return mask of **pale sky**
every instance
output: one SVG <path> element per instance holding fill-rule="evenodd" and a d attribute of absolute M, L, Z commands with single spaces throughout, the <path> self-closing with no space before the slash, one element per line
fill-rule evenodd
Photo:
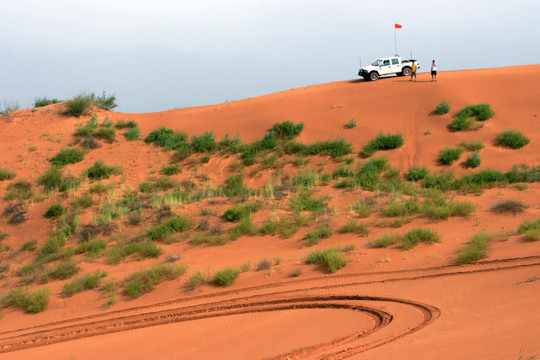
<path fill-rule="evenodd" d="M 32 107 L 36 97 L 69 99 L 83 92 L 116 94 L 118 106 L 116 110 L 128 112 L 147 112 L 218 103 L 246 98 L 307 85 L 358 78 L 359 57 L 364 65 L 378 57 L 394 55 L 394 22 L 403 25 L 397 32 L 397 52 L 407 58 L 411 55 L 420 61 L 422 71 L 427 71 L 432 58 L 437 60 L 439 71 L 520 65 L 540 63 L 540 0 L 487 1 L 483 0 L 413 1 L 375 0 L 67 0 L 0 0 L 0 103 L 17 102 L 23 108 Z M 444 72 L 438 76 L 444 82 Z"/>

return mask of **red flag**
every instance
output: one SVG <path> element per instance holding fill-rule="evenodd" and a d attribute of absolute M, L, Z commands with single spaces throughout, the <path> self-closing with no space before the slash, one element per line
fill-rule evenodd
<path fill-rule="evenodd" d="M 401 29 L 402 27 L 402 25 L 396 23 L 395 25 L 395 29 Z"/>

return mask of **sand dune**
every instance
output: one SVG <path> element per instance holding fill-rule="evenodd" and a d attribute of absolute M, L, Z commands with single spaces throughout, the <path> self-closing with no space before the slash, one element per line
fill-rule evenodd
<path fill-rule="evenodd" d="M 80 187 L 67 192 L 44 193 L 36 182 L 52 166 L 48 160 L 62 148 L 79 146 L 72 141 L 77 124 L 85 124 L 92 114 L 78 118 L 63 116 L 64 102 L 41 108 L 22 110 L 0 118 L 0 167 L 16 172 L 16 178 L 0 182 L 0 228 L 6 235 L 0 243 L 1 295 L 24 285 L 29 289 L 51 288 L 47 310 L 33 315 L 11 306 L 0 311 L 0 359 L 56 358 L 95 359 L 397 359 L 450 359 L 463 358 L 516 359 L 540 354 L 540 316 L 536 310 L 540 292 L 540 241 L 528 241 L 516 231 L 522 223 L 540 218 L 540 185 L 537 180 L 468 191 L 443 191 L 446 201 L 468 201 L 476 207 L 471 214 L 442 220 L 414 214 L 397 217 L 384 216 L 383 212 L 392 202 L 424 201 L 433 195 L 407 187 L 378 189 L 336 187 L 337 177 L 313 187 L 315 197 L 324 197 L 329 207 L 320 213 L 301 212 L 310 221 L 290 236 L 246 234 L 220 245 L 196 245 L 191 241 L 195 235 L 209 233 L 196 228 L 156 243 L 163 251 L 157 258 L 126 257 L 113 265 L 104 254 L 92 258 L 83 252 L 72 256 L 80 270 L 77 276 L 101 270 L 118 284 L 115 296 L 93 289 L 68 297 L 62 295 L 63 286 L 72 280 L 39 279 L 62 259 L 38 264 L 40 250 L 63 223 L 42 216 L 53 203 L 61 203 L 74 212 L 73 203 L 97 183 L 84 179 Z M 506 173 L 515 165 L 540 166 L 540 65 L 439 73 L 438 82 L 432 82 L 428 73 L 421 73 L 412 84 L 408 78 L 392 77 L 372 82 L 352 80 L 305 87 L 221 104 L 133 115 L 94 108 L 99 120 L 134 120 L 144 136 L 162 126 L 195 136 L 211 130 L 217 138 L 239 135 L 245 144 L 261 138 L 277 123 L 288 120 L 305 125 L 297 141 L 307 144 L 326 139 L 344 139 L 354 146 L 351 169 L 369 160 L 360 158 L 359 151 L 380 133 L 403 134 L 404 146 L 375 154 L 388 158 L 390 166 L 401 170 L 398 178 L 418 190 L 423 183 L 411 184 L 404 179 L 410 166 L 425 165 L 433 172 L 452 171 L 457 177 L 492 168 Z M 115 141 L 87 153 L 82 161 L 64 166 L 64 173 L 81 179 L 83 171 L 99 160 L 122 167 L 122 172 L 103 182 L 116 185 L 103 195 L 91 194 L 93 205 L 76 213 L 81 226 L 97 223 L 107 204 L 115 204 L 128 194 L 139 194 L 144 204 L 141 224 L 130 225 L 128 210 L 120 210 L 108 220 L 115 225 L 111 234 L 100 234 L 109 248 L 123 243 L 175 215 L 190 216 L 197 227 L 204 220 L 224 237 L 235 224 L 223 220 L 222 213 L 244 199 L 213 196 L 165 202 L 160 197 L 181 188 L 143 193 L 136 191 L 143 182 L 159 178 L 161 168 L 168 165 L 174 152 L 140 141 L 127 141 L 118 129 Z M 256 165 L 241 167 L 238 155 L 229 156 L 214 154 L 205 163 L 197 153 L 178 163 L 182 171 L 169 178 L 194 185 L 194 191 L 219 188 L 233 173 L 242 172 L 245 186 L 262 189 L 271 181 L 273 189 L 286 184 L 282 197 L 253 191 L 246 203 L 259 203 L 261 208 L 252 217 L 257 227 L 272 219 L 295 217 L 288 203 L 302 191 L 289 183 L 301 168 L 331 174 L 345 162 L 321 155 L 301 157 L 279 153 L 278 159 L 288 159 L 282 166 L 265 166 L 260 158 Z M 124 294 L 125 280 L 134 272 L 165 261 L 172 254 L 182 255 L 177 263 L 189 266 L 185 275 L 158 285 L 153 291 L 132 300 Z M 371 241 L 389 234 L 404 234 L 415 228 L 426 228 L 440 235 L 440 242 L 421 244 L 406 250 L 399 247 L 372 248 Z M 448 128 L 459 108 L 478 103 L 488 103 L 496 114 L 476 130 L 454 132 Z M 482 141 L 481 164 L 476 170 L 463 166 L 468 150 L 453 165 L 443 165 L 437 160 L 444 146 L 455 147 L 466 141 Z M 351 262 L 332 275 L 304 261 L 307 253 L 331 247 L 349 248 L 345 254 Z M 206 284 L 191 290 L 186 288 L 190 277 L 198 270 L 212 274 L 226 267 L 243 266 L 244 270 L 230 288 Z M 486 257 L 470 264 L 456 265 L 457 252 L 477 233 L 488 232 L 493 239 Z M 14 225 L 5 210 L 18 201 L 7 199 L 11 184 L 21 180 L 32 182 L 35 195 L 19 204 L 27 221 Z M 504 130 L 522 131 L 531 142 L 518 150 L 496 145 L 495 137 Z M 306 245 L 304 235 L 327 223 L 334 233 L 313 246 Z M 518 214 L 498 214 L 489 209 L 503 201 L 520 202 L 526 206 Z M 366 224 L 369 234 L 340 233 L 338 229 L 350 220 Z M 373 212 L 362 218 L 349 207 L 360 200 L 373 201 Z M 435 107 L 445 99 L 452 108 L 446 115 L 433 114 Z M 80 246 L 80 232 L 69 236 L 63 249 Z M 19 275 L 21 267 L 34 263 L 33 277 Z M 36 251 L 21 251 L 22 245 L 35 238 Z M 344 125 L 353 118 L 358 125 L 350 130 Z M 269 266 L 256 269 L 265 258 Z M 102 306 L 111 299 L 112 307 Z"/>

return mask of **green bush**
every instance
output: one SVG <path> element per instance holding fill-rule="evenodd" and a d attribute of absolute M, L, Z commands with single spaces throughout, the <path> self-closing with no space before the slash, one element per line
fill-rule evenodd
<path fill-rule="evenodd" d="M 116 132 L 114 128 L 105 126 L 101 126 L 94 132 L 93 136 L 96 138 L 102 139 L 104 141 L 108 143 L 110 143 L 114 142 L 116 136 Z"/>
<path fill-rule="evenodd" d="M 454 131 L 462 131 L 470 129 L 474 126 L 474 119 L 469 117 L 455 117 L 451 124 L 450 123 L 450 128 Z"/>
<path fill-rule="evenodd" d="M 524 232 L 524 239 L 527 241 L 540 241 L 540 229 L 530 229 Z"/>
<path fill-rule="evenodd" d="M 5 168 L 0 168 L 0 181 L 10 180 L 16 177 L 16 173 L 15 172 Z"/>
<path fill-rule="evenodd" d="M 476 235 L 472 237 L 468 245 L 465 246 L 458 251 L 458 256 L 456 260 L 456 264 L 462 264 L 471 263 L 482 259 L 486 257 L 489 250 L 489 247 L 492 240 L 492 236 L 484 232 Z"/>
<path fill-rule="evenodd" d="M 520 224 L 517 230 L 519 234 L 523 234 L 528 231 L 531 230 L 540 230 L 540 217 L 539 217 L 535 220 L 527 220 Z"/>
<path fill-rule="evenodd" d="M 35 238 L 24 243 L 21 248 L 22 251 L 32 251 L 36 250 L 37 246 L 37 241 Z"/>
<path fill-rule="evenodd" d="M 449 165 L 453 163 L 459 159 L 464 149 L 460 147 L 454 148 L 445 147 L 439 157 L 439 161 L 443 164 Z"/>
<path fill-rule="evenodd" d="M 44 216 L 47 218 L 52 219 L 56 219 L 65 214 L 66 212 L 66 208 L 61 204 L 52 204 L 45 213 Z"/>
<path fill-rule="evenodd" d="M 150 269 L 137 272 L 129 276 L 125 281 L 125 293 L 132 298 L 136 298 L 153 290 L 156 285 L 166 280 L 172 280 L 184 274 L 187 270 L 187 266 L 166 263 L 164 264 L 158 264 L 151 267 Z"/>
<path fill-rule="evenodd" d="M 32 189 L 32 184 L 29 182 L 24 180 L 21 180 L 10 183 L 7 188 L 8 191 L 5 196 L 5 199 L 8 200 L 18 199 L 20 201 L 28 200 L 34 196 L 34 193 Z"/>
<path fill-rule="evenodd" d="M 448 113 L 450 110 L 450 103 L 444 100 L 439 104 L 438 104 L 435 110 L 435 113 L 442 115 Z"/>
<path fill-rule="evenodd" d="M 84 176 L 94 180 L 106 179 L 110 177 L 111 175 L 120 173 L 120 171 L 117 167 L 105 165 L 102 161 L 96 161 L 93 166 L 84 171 Z"/>
<path fill-rule="evenodd" d="M 261 204 L 257 203 L 250 203 L 243 206 L 238 206 L 238 205 L 228 209 L 224 212 L 223 216 L 226 221 L 233 222 L 237 222 L 255 212 L 261 209 Z"/>
<path fill-rule="evenodd" d="M 407 178 L 409 181 L 416 182 L 425 178 L 430 172 L 430 171 L 426 166 L 422 165 L 413 165 L 409 170 L 407 174 Z"/>
<path fill-rule="evenodd" d="M 132 255 L 136 255 L 138 259 L 151 258 L 156 258 L 160 256 L 162 252 L 162 249 L 151 242 L 134 242 L 126 244 L 118 244 L 112 247 L 106 249 L 105 254 L 108 263 L 113 264 L 117 264 L 123 259 L 127 257 Z M 92 256 L 91 248 L 88 248 L 88 253 Z M 93 241 L 89 243 L 90 245 Z M 96 248 L 98 247 L 96 244 Z"/>
<path fill-rule="evenodd" d="M 345 128 L 350 129 L 352 129 L 356 127 L 357 125 L 356 121 L 354 120 L 356 119 L 350 119 L 345 126 Z"/>
<path fill-rule="evenodd" d="M 200 286 L 204 285 L 210 282 L 209 274 L 205 272 L 198 270 L 198 271 L 192 274 L 189 279 L 187 286 L 188 289 L 193 290 Z"/>
<path fill-rule="evenodd" d="M 292 141 L 284 145 L 284 151 L 288 154 L 300 154 L 305 156 L 314 155 L 327 155 L 337 159 L 353 152 L 353 147 L 351 143 L 341 138 L 341 139 L 321 141 L 318 141 L 312 144 L 307 145 Z"/>
<path fill-rule="evenodd" d="M 310 253 L 305 261 L 309 264 L 318 264 L 325 267 L 328 273 L 334 273 L 341 268 L 347 265 L 350 261 L 346 256 L 341 253 L 335 248 L 330 248 L 326 249 L 323 249 Z"/>
<path fill-rule="evenodd" d="M 86 290 L 94 289 L 99 287 L 102 279 L 107 276 L 108 273 L 98 270 L 95 272 L 87 275 L 83 277 L 77 278 L 70 282 L 64 284 L 62 291 L 62 295 L 68 297 L 72 296 L 81 291 Z"/>
<path fill-rule="evenodd" d="M 370 140 L 367 145 L 365 145 L 360 154 L 365 158 L 369 157 L 379 150 L 388 150 L 398 148 L 404 144 L 404 140 L 402 134 L 383 134 L 381 131 L 374 140 Z"/>
<path fill-rule="evenodd" d="M 393 245 L 401 241 L 402 241 L 402 236 L 392 233 L 393 234 L 384 235 L 380 237 L 373 240 L 370 245 L 374 248 L 385 248 Z"/>
<path fill-rule="evenodd" d="M 62 148 L 60 152 L 48 160 L 54 165 L 57 166 L 64 166 L 68 164 L 73 164 L 81 161 L 84 159 L 85 151 L 81 149 L 77 148 Z"/>
<path fill-rule="evenodd" d="M 454 117 L 465 117 L 469 118 L 472 117 L 476 118 L 481 121 L 484 121 L 494 116 L 495 114 L 493 110 L 491 109 L 489 104 L 479 103 L 480 104 L 469 105 L 459 111 Z"/>
<path fill-rule="evenodd" d="M 35 108 L 39 107 L 43 107 L 48 105 L 55 104 L 60 102 L 61 101 L 55 98 L 53 99 L 48 99 L 47 97 L 43 97 L 41 98 L 36 98 L 34 102 L 34 106 Z"/>
<path fill-rule="evenodd" d="M 133 120 L 125 121 L 127 120 L 119 119 L 121 120 L 117 120 L 116 124 L 114 126 L 115 128 L 120 129 L 126 129 L 126 128 L 130 129 L 134 128 L 138 128 L 138 124 Z"/>
<path fill-rule="evenodd" d="M 132 127 L 128 128 L 127 132 L 126 132 L 123 134 L 125 138 L 129 141 L 133 141 L 141 139 L 140 138 L 141 134 L 140 130 L 138 126 L 134 127 Z"/>
<path fill-rule="evenodd" d="M 179 173 L 181 173 L 181 168 L 177 165 L 172 164 L 174 165 L 165 166 L 160 170 L 160 174 L 168 176 L 175 175 Z"/>
<path fill-rule="evenodd" d="M 438 234 L 427 229 L 415 228 L 406 233 L 401 240 L 401 245 L 402 249 L 410 249 L 417 245 L 421 242 L 425 242 L 429 243 L 440 242 L 440 237 Z"/>
<path fill-rule="evenodd" d="M 284 121 L 286 122 L 278 123 L 274 124 L 271 131 L 274 133 L 276 138 L 286 140 L 291 140 L 299 136 L 302 131 L 304 127 L 303 123 L 294 124 L 292 121 Z"/>
<path fill-rule="evenodd" d="M 333 234 L 333 230 L 327 225 L 325 224 L 312 231 L 309 231 L 304 237 L 304 243 L 308 246 L 312 246 L 319 243 L 322 239 L 324 239 L 328 238 Z"/>
<path fill-rule="evenodd" d="M 460 146 L 469 151 L 478 151 L 484 148 L 484 144 L 482 142 L 478 141 L 469 141 L 465 142 L 461 142 Z"/>
<path fill-rule="evenodd" d="M 515 149 L 522 148 L 530 142 L 529 138 L 525 137 L 521 132 L 511 130 L 507 130 L 509 131 L 504 131 L 497 135 L 496 140 L 496 144 L 503 147 L 511 148 Z"/>
<path fill-rule="evenodd" d="M 367 236 L 369 232 L 368 227 L 369 226 L 364 223 L 354 221 L 356 220 L 350 219 L 347 223 L 342 226 L 339 230 L 340 233 L 353 233 L 357 234 L 361 236 Z"/>
<path fill-rule="evenodd" d="M 68 259 L 58 264 L 53 268 L 46 271 L 42 276 L 41 281 L 43 282 L 47 282 L 49 278 L 52 278 L 60 280 L 64 280 L 72 277 L 78 273 L 80 269 L 77 265 L 75 261 Z"/>
<path fill-rule="evenodd" d="M 297 197 L 291 199 L 290 202 L 291 208 L 295 211 L 310 211 L 315 213 L 319 213 L 323 211 L 328 205 L 324 198 L 316 198 L 312 197 L 312 193 L 308 192 L 303 192 Z"/>
<path fill-rule="evenodd" d="M 65 108 L 64 115 L 69 116 L 79 117 L 88 113 L 93 104 L 92 99 L 88 96 L 80 95 L 70 100 L 65 103 Z"/>
<path fill-rule="evenodd" d="M 232 285 L 239 275 L 241 270 L 229 267 L 222 270 L 216 272 L 212 280 L 212 283 L 219 286 L 227 287 Z"/>
<path fill-rule="evenodd" d="M 165 240 L 166 238 L 174 233 L 181 232 L 185 232 L 193 228 L 194 224 L 194 220 L 189 217 L 174 216 L 173 218 L 159 225 L 155 225 L 147 230 L 147 235 L 150 240 Z"/>
<path fill-rule="evenodd" d="M 411 199 L 404 202 L 396 201 L 391 202 L 386 208 L 382 209 L 381 214 L 386 217 L 392 217 L 407 216 L 412 215 L 419 214 L 421 210 L 421 205 L 417 199 Z"/>
<path fill-rule="evenodd" d="M 100 238 L 94 239 L 90 241 L 81 243 L 76 247 L 75 252 L 77 254 L 88 253 L 88 255 L 92 257 L 97 256 L 104 252 L 107 247 L 107 240 Z"/>
<path fill-rule="evenodd" d="M 144 140 L 145 142 L 150 143 L 154 143 L 159 146 L 164 147 L 170 150 L 175 150 L 184 149 L 189 146 L 188 142 L 188 138 L 187 134 L 180 132 L 175 132 L 174 130 L 163 127 L 160 127 L 149 134 Z"/>
<path fill-rule="evenodd" d="M 472 155 L 468 156 L 466 160 L 466 166 L 470 168 L 475 168 L 479 166 L 480 166 L 482 160 L 481 159 L 478 151 L 475 151 Z"/>
<path fill-rule="evenodd" d="M 207 152 L 213 152 L 217 149 L 218 145 L 215 140 L 215 135 L 211 132 L 206 131 L 203 135 L 198 136 L 194 134 L 191 139 L 191 146 L 194 152 L 200 153 Z"/>
<path fill-rule="evenodd" d="M 13 290 L 9 293 L 1 298 L 0 297 L 0 302 L 3 306 L 10 307 L 20 308 L 24 309 L 29 313 L 38 313 L 46 309 L 48 304 L 51 291 L 49 288 L 42 288 L 36 290 L 32 292 L 26 289 L 19 289 Z"/>

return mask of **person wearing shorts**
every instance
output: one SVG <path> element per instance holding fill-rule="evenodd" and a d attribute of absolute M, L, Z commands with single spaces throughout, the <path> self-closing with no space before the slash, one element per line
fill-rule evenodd
<path fill-rule="evenodd" d="M 431 73 L 432 81 L 437 81 L 437 65 L 435 61 L 436 60 L 433 60 L 431 66 Z"/>
<path fill-rule="evenodd" d="M 411 70 L 411 74 L 410 81 L 413 81 L 413 77 L 415 82 L 416 82 L 416 74 L 418 67 L 418 65 L 416 61 L 413 61 L 412 67 Z"/>

